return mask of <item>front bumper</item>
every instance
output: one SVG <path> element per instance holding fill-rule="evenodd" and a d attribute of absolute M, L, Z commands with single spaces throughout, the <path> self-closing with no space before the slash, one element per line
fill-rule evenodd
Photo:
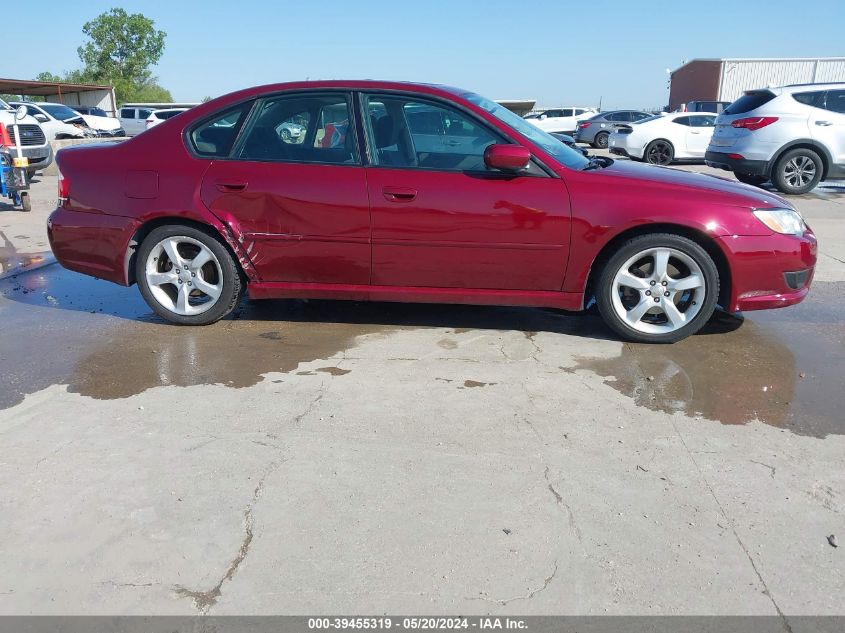
<path fill-rule="evenodd" d="M 46 168 L 52 164 L 54 157 L 51 145 L 49 143 L 44 146 L 34 147 L 22 147 L 23 156 L 29 159 L 29 169 L 41 170 Z M 11 155 L 16 156 L 18 151 L 14 148 L 11 148 Z"/>
<path fill-rule="evenodd" d="M 726 236 L 718 238 L 717 242 L 725 254 L 731 269 L 731 279 L 730 294 L 726 308 L 729 312 L 749 311 L 784 307 L 800 303 L 809 292 L 817 257 L 817 242 L 814 234 L 809 229 L 801 236 L 774 234 L 763 236 Z"/>
<path fill-rule="evenodd" d="M 116 129 L 110 130 L 97 130 L 100 137 L 109 138 L 123 137 L 126 136 L 125 130 L 121 127 Z"/>
<path fill-rule="evenodd" d="M 727 153 L 710 151 L 706 151 L 705 156 L 705 163 L 710 167 L 722 169 L 734 172 L 758 176 L 769 176 L 769 165 L 768 161 L 762 160 L 752 160 L 744 158 L 736 158 Z"/>

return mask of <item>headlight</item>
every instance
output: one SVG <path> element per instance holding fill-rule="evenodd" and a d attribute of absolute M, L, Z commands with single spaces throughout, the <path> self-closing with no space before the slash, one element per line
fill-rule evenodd
<path fill-rule="evenodd" d="M 806 230 L 806 226 L 800 214 L 792 209 L 779 208 L 775 209 L 754 209 L 753 214 L 764 224 L 773 231 L 781 234 L 798 235 L 802 235 Z"/>

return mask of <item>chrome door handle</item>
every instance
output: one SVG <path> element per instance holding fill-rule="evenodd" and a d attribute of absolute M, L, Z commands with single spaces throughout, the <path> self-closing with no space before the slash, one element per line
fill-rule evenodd
<path fill-rule="evenodd" d="M 815 124 L 819 126 L 831 126 L 832 124 L 832 122 L 828 121 L 815 121 Z"/>

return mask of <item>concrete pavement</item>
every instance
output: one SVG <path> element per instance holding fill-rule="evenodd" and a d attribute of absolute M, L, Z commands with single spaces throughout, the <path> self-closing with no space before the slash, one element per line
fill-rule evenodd
<path fill-rule="evenodd" d="M 510 308 L 285 301 L 245 303 L 234 318 L 205 328 L 172 328 L 154 317 L 136 292 L 51 267 L 0 281 L 0 376 L 1 489 L 0 614 L 73 614 L 486 613 L 555 614 L 844 614 L 845 558 L 826 538 L 845 539 L 845 396 L 843 391 L 845 255 L 842 193 L 834 187 L 795 201 L 819 235 L 823 254 L 809 300 L 793 309 L 715 319 L 705 332 L 674 346 L 645 347 L 616 342 L 595 316 Z M 31 236 L 33 252 L 43 238 L 36 226 L 18 231 L 14 223 L 32 220 L 0 213 L 4 233 Z M 40 204 L 30 217 L 45 217 L 49 210 Z"/>

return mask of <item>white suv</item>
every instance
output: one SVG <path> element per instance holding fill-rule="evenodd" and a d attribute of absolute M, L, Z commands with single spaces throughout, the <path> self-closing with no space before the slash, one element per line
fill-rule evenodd
<path fill-rule="evenodd" d="M 584 107 L 572 107 L 570 108 L 563 108 L 551 109 L 527 115 L 525 119 L 537 127 L 549 133 L 554 133 L 573 134 L 577 128 L 578 122 L 591 117 L 598 113 L 596 109 Z"/>
<path fill-rule="evenodd" d="M 782 192 L 789 194 L 803 194 L 814 188 L 823 179 L 845 178 L 845 83 L 795 85 L 748 91 L 719 115 L 713 135 L 705 155 L 706 163 L 711 166 L 733 171 L 737 179 L 745 183 L 759 185 L 769 180 Z"/>

